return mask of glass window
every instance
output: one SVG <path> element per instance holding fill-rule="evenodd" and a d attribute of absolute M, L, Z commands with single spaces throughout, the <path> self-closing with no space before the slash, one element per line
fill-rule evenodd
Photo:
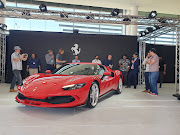
<path fill-rule="evenodd" d="M 46 20 L 44 20 L 32 19 L 31 22 L 31 29 L 29 30 L 40 31 L 46 31 Z"/>
<path fill-rule="evenodd" d="M 69 64 L 65 66 L 64 66 L 58 70 L 55 74 L 68 75 L 102 75 L 104 71 L 105 70 L 100 67 L 101 66 L 90 64 Z"/>
<path fill-rule="evenodd" d="M 34 19 L 26 20 L 28 19 L 10 18 L 5 18 L 8 29 L 27 30 L 42 31 L 61 32 L 65 32 L 72 33 L 74 28 L 75 29 L 79 29 L 79 33 L 92 34 L 116 34 L 121 35 L 122 33 L 122 25 L 108 24 L 101 24 L 91 23 L 69 22 L 61 21 L 46 20 Z M 39 1 L 33 0 L 29 1 L 25 0 L 7 0 L 6 5 L 8 7 L 29 8 L 35 9 L 39 9 L 39 4 L 43 4 L 47 5 L 47 10 L 58 11 L 77 12 L 90 13 L 105 14 L 110 14 L 112 10 L 111 8 L 92 7 L 88 6 L 72 5 L 68 4 L 56 3 Z M 123 10 L 120 10 L 120 11 L 122 15 Z M 95 19 L 99 19 L 99 17 L 95 17 Z M 69 17 L 70 17 L 74 15 L 69 15 Z M 86 18 L 86 16 L 85 16 L 81 18 Z M 106 18 L 102 18 L 100 19 L 104 19 Z M 50 15 L 47 13 L 46 13 L 46 14 Z"/>
<path fill-rule="evenodd" d="M 30 30 L 31 28 L 31 20 L 18 18 L 15 18 L 14 21 L 14 27 L 12 28 L 11 29 L 8 25 L 9 29 L 22 30 Z M 10 24 L 10 26 L 11 26 L 11 25 Z"/>

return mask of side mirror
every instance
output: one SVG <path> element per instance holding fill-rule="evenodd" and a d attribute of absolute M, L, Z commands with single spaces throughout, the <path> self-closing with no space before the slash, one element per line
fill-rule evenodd
<path fill-rule="evenodd" d="M 104 71 L 103 76 L 111 76 L 111 72 L 105 72 Z"/>
<path fill-rule="evenodd" d="M 51 74 L 51 70 L 46 70 L 46 74 Z"/>
<path fill-rule="evenodd" d="M 111 72 L 104 72 L 102 78 L 101 79 L 102 81 L 104 77 L 107 76 L 111 76 Z"/>

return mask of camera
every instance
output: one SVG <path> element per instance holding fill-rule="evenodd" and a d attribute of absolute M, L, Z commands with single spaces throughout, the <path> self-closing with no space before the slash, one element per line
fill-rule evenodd
<path fill-rule="evenodd" d="M 26 53 L 24 53 L 24 58 L 28 56 L 28 54 Z"/>

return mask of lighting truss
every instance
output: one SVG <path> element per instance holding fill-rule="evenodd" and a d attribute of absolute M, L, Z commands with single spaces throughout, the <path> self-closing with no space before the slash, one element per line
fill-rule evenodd
<path fill-rule="evenodd" d="M 150 34 L 147 34 L 144 36 L 138 38 L 139 44 L 139 54 L 143 54 L 139 56 L 141 60 L 142 61 L 145 59 L 145 54 L 146 48 L 145 50 L 146 46 L 145 48 L 146 44 L 146 41 L 148 41 L 152 39 L 152 38 L 156 38 L 160 36 L 168 33 L 172 31 L 174 31 L 178 28 L 179 30 L 179 27 L 169 27 L 165 26 L 167 27 L 163 27 L 159 29 L 149 33 Z M 143 84 L 144 82 L 144 65 L 143 67 L 142 62 L 141 62 L 140 62 L 140 66 L 139 79 L 139 84 Z M 179 74 L 179 72 L 177 72 L 176 76 L 180 75 Z M 180 61 L 177 58 L 176 56 L 176 61 Z M 178 53 L 175 53 L 179 55 L 179 50 Z M 179 89 L 175 90 L 178 91 L 179 91 Z M 176 46 L 176 48 L 178 47 L 180 46 Z M 177 48 L 176 50 L 178 50 Z"/>
<path fill-rule="evenodd" d="M 0 30 L 0 83 L 4 83 L 5 81 L 5 67 L 6 53 L 6 33 L 5 35 L 4 31 Z"/>
<path fill-rule="evenodd" d="M 139 71 L 138 84 L 140 85 L 145 83 L 144 73 L 145 65 L 144 67 L 143 62 L 145 58 L 146 47 L 146 43 L 143 41 L 139 41 L 139 54 L 140 64 Z"/>
<path fill-rule="evenodd" d="M 159 29 L 149 33 L 150 34 L 147 34 L 144 36 L 138 38 L 139 41 L 147 41 L 153 38 L 155 38 L 168 33 L 172 31 L 175 31 L 177 29 L 174 27 L 163 27 Z"/>
<path fill-rule="evenodd" d="M 140 16 L 124 15 L 112 16 L 111 14 L 107 14 L 89 13 L 72 12 L 60 11 L 53 11 L 41 12 L 41 11 L 37 9 L 19 8 L 12 8 L 8 7 L 6 8 L 0 9 L 0 17 L 18 18 L 33 19 L 51 20 L 60 21 L 82 22 L 95 23 L 104 23 L 115 24 L 134 25 L 143 25 L 154 26 L 154 25 L 170 27 L 175 27 L 180 26 L 180 19 L 172 18 L 163 18 L 149 19 L 145 16 Z M 166 19 L 166 22 L 168 23 L 162 23 L 157 20 Z M 123 21 L 124 18 L 128 18 L 132 21 Z M 28 12 L 29 14 L 27 15 L 21 14 L 24 12 Z M 89 18 L 91 19 L 86 19 L 87 16 L 91 17 Z M 64 15 L 63 16 L 63 17 L 60 16 Z"/>
<path fill-rule="evenodd" d="M 179 77 L 179 74 L 180 70 L 179 72 L 180 66 L 180 28 L 177 27 L 176 30 L 176 57 L 175 61 L 176 59 L 175 64 L 175 88 L 176 92 L 173 96 L 177 97 L 178 99 L 179 101 L 180 99 L 180 86 L 179 79 L 180 81 Z"/>

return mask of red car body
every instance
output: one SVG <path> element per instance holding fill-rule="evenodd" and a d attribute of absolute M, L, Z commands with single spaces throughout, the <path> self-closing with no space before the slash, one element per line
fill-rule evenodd
<path fill-rule="evenodd" d="M 99 97 L 112 90 L 116 90 L 118 86 L 120 76 L 122 76 L 122 73 L 118 70 L 112 70 L 109 68 L 104 66 L 104 67 L 106 71 L 104 72 L 110 72 L 115 76 L 105 76 L 102 80 L 102 75 L 67 75 L 47 74 L 41 73 L 32 75 L 26 78 L 24 81 L 23 85 L 19 86 L 18 87 L 18 94 L 16 97 L 16 101 L 19 103 L 30 106 L 45 107 L 73 107 L 82 105 L 86 103 L 91 85 L 94 82 L 98 83 L 100 89 L 99 96 Z M 68 85 L 74 84 L 78 84 L 79 83 L 86 83 L 82 88 L 71 90 L 65 90 L 61 87 Z M 96 63 L 78 63 L 81 64 L 94 64 Z"/>

